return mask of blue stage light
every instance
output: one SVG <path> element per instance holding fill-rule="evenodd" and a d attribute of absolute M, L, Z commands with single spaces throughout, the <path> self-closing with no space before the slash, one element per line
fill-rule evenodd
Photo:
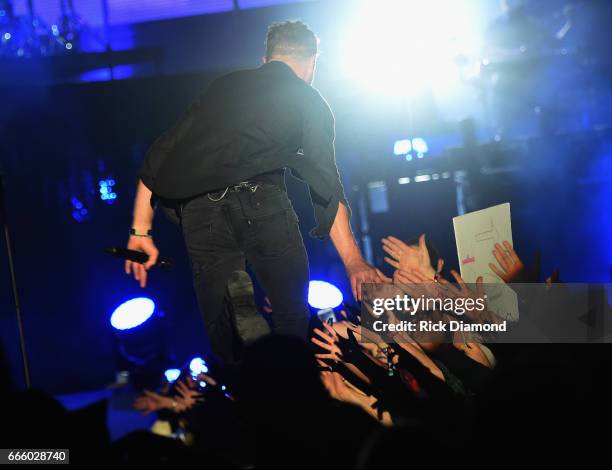
<path fill-rule="evenodd" d="M 180 375 L 181 372 L 180 369 L 172 368 L 174 369 L 167 369 L 164 373 L 166 380 L 170 383 L 172 383 L 176 381 Z"/>
<path fill-rule="evenodd" d="M 309 282 L 308 302 L 310 306 L 317 310 L 329 308 L 334 308 L 341 304 L 343 300 L 342 292 L 334 285 L 324 281 L 316 280 Z"/>
<path fill-rule="evenodd" d="M 140 297 L 126 301 L 117 307 L 111 316 L 111 325 L 118 330 L 126 330 L 134 328 L 144 323 L 152 316 L 155 309 L 155 303 L 150 298 Z"/>
<path fill-rule="evenodd" d="M 112 204 L 117 197 L 117 194 L 113 191 L 113 187 L 116 183 L 114 179 L 110 178 L 108 179 L 103 179 L 98 182 L 99 185 L 100 199 L 110 204 Z"/>
<path fill-rule="evenodd" d="M 204 374 L 208 373 L 208 368 L 206 365 L 205 360 L 200 357 L 196 357 L 191 360 L 189 367 L 192 375 L 195 376 L 200 375 L 198 374 L 204 373 Z"/>
<path fill-rule="evenodd" d="M 88 218 L 88 210 L 84 206 L 84 205 L 77 197 L 73 196 L 71 199 L 72 211 L 72 215 L 73 219 L 80 223 L 90 219 Z"/>

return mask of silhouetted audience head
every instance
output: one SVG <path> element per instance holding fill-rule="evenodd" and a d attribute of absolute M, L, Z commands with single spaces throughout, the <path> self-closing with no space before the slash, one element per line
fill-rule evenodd
<path fill-rule="evenodd" d="M 295 337 L 272 335 L 259 340 L 247 349 L 243 365 L 241 397 L 254 430 L 257 453 L 257 464 L 266 468 L 272 465 L 285 465 L 291 468 L 352 468 L 357 454 L 365 438 L 378 424 L 358 408 L 332 400 L 322 383 L 316 362 L 308 343 Z"/>
<path fill-rule="evenodd" d="M 458 460 L 453 455 L 451 449 L 430 433 L 418 427 L 410 427 L 397 426 L 393 427 L 382 427 L 373 432 L 365 442 L 358 456 L 356 470 L 375 470 L 389 468 L 395 468 L 399 462 L 406 462 L 408 454 L 411 465 L 423 464 L 430 465 L 434 463 L 437 467 L 443 463 L 450 463 L 453 458 L 456 464 Z"/>
<path fill-rule="evenodd" d="M 474 439 L 485 451 L 495 454 L 500 445 L 512 445 L 521 449 L 521 453 L 530 451 L 541 452 L 575 449 L 584 433 L 574 433 L 572 429 L 587 429 L 589 417 L 586 413 L 586 395 L 588 391 L 588 383 L 581 367 L 575 362 L 567 345 L 541 344 L 513 345 L 522 350 L 516 357 L 502 364 L 493 372 L 488 383 L 480 392 L 475 400 Z"/>
<path fill-rule="evenodd" d="M 303 340 L 296 337 L 277 335 L 271 335 L 257 341 L 247 349 L 243 363 L 241 379 L 241 394 L 247 403 L 253 403 L 258 408 L 269 406 L 275 408 L 293 406 L 297 402 L 304 401 L 301 406 L 307 406 L 328 399 L 327 393 L 321 382 L 317 365 L 309 345 Z"/>

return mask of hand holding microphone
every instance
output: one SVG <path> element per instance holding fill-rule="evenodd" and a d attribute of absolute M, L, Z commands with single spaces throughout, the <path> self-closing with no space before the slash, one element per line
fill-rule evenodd
<path fill-rule="evenodd" d="M 118 257 L 125 259 L 125 274 L 134 274 L 134 278 L 138 281 L 141 287 L 145 287 L 147 283 L 148 270 L 157 263 L 159 256 L 159 251 L 150 236 L 131 235 L 127 245 L 127 249 L 117 248 L 107 248 L 106 252 Z M 171 263 L 166 263 L 167 266 Z"/>
<path fill-rule="evenodd" d="M 159 255 L 159 251 L 155 245 L 152 238 L 148 237 L 134 236 L 130 236 L 127 247 L 128 249 L 145 253 L 148 257 L 148 260 L 143 264 L 127 259 L 125 262 L 125 272 L 129 275 L 131 271 L 134 277 L 139 283 L 141 288 L 145 288 L 147 281 L 148 271 L 157 261 Z"/>

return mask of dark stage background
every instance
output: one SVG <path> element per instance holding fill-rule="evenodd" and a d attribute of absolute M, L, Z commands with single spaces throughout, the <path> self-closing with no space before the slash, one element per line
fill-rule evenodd
<path fill-rule="evenodd" d="M 6 198 L 33 383 L 54 394 L 100 388 L 114 380 L 115 362 L 113 333 L 108 319 L 114 308 L 124 300 L 143 294 L 154 298 L 164 318 L 174 366 L 207 349 L 191 286 L 190 269 L 179 231 L 160 215 L 156 221 L 156 242 L 163 255 L 177 259 L 176 268 L 171 273 L 154 272 L 144 293 L 123 271 L 123 263 L 102 253 L 105 246 L 126 244 L 138 166 L 152 139 L 169 126 L 211 79 L 233 68 L 257 66 L 267 25 L 274 20 L 299 17 L 320 33 L 323 50 L 315 84 L 331 104 L 337 120 L 337 159 L 353 211 L 353 227 L 361 242 L 370 238 L 372 262 L 383 267 L 380 238 L 391 234 L 408 240 L 426 232 L 451 268 L 457 265 L 452 219 L 461 210 L 473 210 L 511 201 L 515 248 L 529 264 L 534 251 L 541 250 L 543 275 L 559 267 L 563 281 L 611 281 L 612 271 L 612 133 L 606 113 L 610 108 L 609 74 L 599 71 L 595 103 L 568 99 L 570 89 L 563 83 L 556 96 L 568 98 L 556 111 L 558 126 L 551 130 L 535 120 L 526 131 L 494 140 L 479 109 L 459 106 L 459 112 L 446 113 L 427 92 L 407 99 L 371 96 L 357 90 L 334 67 L 345 52 L 339 24 L 352 12 L 351 2 L 330 1 L 302 3 L 129 25 L 130 47 L 157 47 L 155 64 L 134 65 L 127 80 L 85 81 L 51 60 L 31 58 L 28 64 L 0 61 L 0 160 L 5 172 Z M 349 296 L 342 266 L 330 243 L 308 239 L 307 232 L 314 224 L 304 185 L 289 178 L 290 189 L 310 255 L 312 278 L 332 281 Z M 6 349 L 17 381 L 21 380 L 16 324 L 4 243 L 0 241 L 0 340 Z M 393 142 L 405 137 L 424 136 L 430 145 L 427 157 L 410 162 L 393 154 Z M 110 203 L 99 198 L 99 180 L 114 179 L 117 197 Z M 563 2 L 547 1 L 532 8 L 535 13 L 558 11 Z M 485 1 L 480 3 L 483 25 L 499 12 Z M 112 27 L 114 48 L 118 50 L 127 25 Z M 432 175 L 430 181 L 414 182 L 415 175 Z M 470 140 L 470 124 L 475 128 L 475 142 Z M 411 178 L 411 184 L 399 184 L 399 178 Z"/>

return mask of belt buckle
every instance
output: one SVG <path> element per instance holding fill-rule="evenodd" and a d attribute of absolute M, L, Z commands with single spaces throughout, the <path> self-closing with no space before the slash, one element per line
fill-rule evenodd
<path fill-rule="evenodd" d="M 247 181 L 243 181 L 245 182 L 241 182 L 237 185 L 236 186 L 237 190 L 248 190 L 253 193 L 258 189 L 259 185 L 259 184 Z"/>

